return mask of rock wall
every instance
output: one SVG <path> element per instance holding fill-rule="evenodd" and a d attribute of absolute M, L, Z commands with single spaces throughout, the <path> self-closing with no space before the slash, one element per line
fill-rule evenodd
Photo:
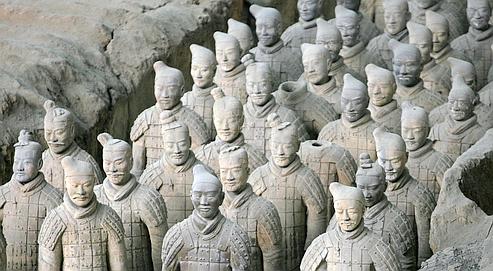
<path fill-rule="evenodd" d="M 95 0 L 73 1 L 47 0 L 4 0 L 0 5 L 0 57 L 2 64 L 0 71 L 0 124 L 5 128 L 0 130 L 0 142 L 4 159 L 0 162 L 0 172 L 5 176 L 9 176 L 12 152 L 11 145 L 15 142 L 20 129 L 28 128 L 37 133 L 40 141 L 44 143 L 42 132 L 44 111 L 42 105 L 46 99 L 55 100 L 57 104 L 71 109 L 79 119 L 79 134 L 77 141 L 98 159 L 101 149 L 96 140 L 96 135 L 105 130 L 120 138 L 127 139 L 130 127 L 139 112 L 154 103 L 152 87 L 153 83 L 152 63 L 160 59 L 175 67 L 182 69 L 187 79 L 187 86 L 191 86 L 189 72 L 190 55 L 188 47 L 191 43 L 198 43 L 213 48 L 211 36 L 214 31 L 226 29 L 226 20 L 230 15 L 232 5 L 237 7 L 239 0 Z"/>

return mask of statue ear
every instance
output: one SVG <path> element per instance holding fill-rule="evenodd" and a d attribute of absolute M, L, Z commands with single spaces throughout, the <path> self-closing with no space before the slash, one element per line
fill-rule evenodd
<path fill-rule="evenodd" d="M 40 157 L 39 156 L 38 162 L 37 169 L 40 170 L 42 169 L 43 163 L 43 159 Z"/>

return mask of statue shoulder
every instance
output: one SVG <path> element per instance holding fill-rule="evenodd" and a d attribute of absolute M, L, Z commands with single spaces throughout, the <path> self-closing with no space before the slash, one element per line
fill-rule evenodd
<path fill-rule="evenodd" d="M 330 243 L 329 233 L 327 232 L 322 234 L 315 238 L 307 249 L 302 259 L 300 269 L 304 271 L 314 271 L 318 270 L 319 266 L 325 261 L 327 256 L 329 252 L 330 246 L 327 245 L 328 241 Z"/>
<path fill-rule="evenodd" d="M 402 254 L 404 254 L 408 251 L 416 246 L 416 241 L 414 238 L 415 234 L 413 228 L 412 223 L 408 216 L 401 210 L 392 204 L 390 204 L 388 211 L 388 215 L 391 216 L 391 221 L 392 225 L 391 230 L 392 234 L 391 238 L 397 240 L 393 243 L 395 243 Z"/>
<path fill-rule="evenodd" d="M 53 209 L 63 203 L 63 196 L 62 192 L 61 192 L 53 186 L 45 181 L 46 183 L 43 188 L 42 192 L 44 196 L 44 204 L 48 206 L 48 209 Z"/>
<path fill-rule="evenodd" d="M 414 181 L 414 189 L 412 190 L 413 202 L 413 203 L 418 210 L 422 213 L 431 215 L 431 214 L 436 206 L 436 202 L 434 196 L 430 190 L 424 185 L 415 180 Z"/>
<path fill-rule="evenodd" d="M 279 214 L 277 209 L 272 202 L 260 196 L 256 196 L 255 201 L 251 207 L 259 224 L 269 236 L 264 236 L 267 241 L 268 239 L 271 244 L 276 244 L 282 242 L 282 227 Z"/>
<path fill-rule="evenodd" d="M 367 237 L 368 239 L 367 244 L 372 247 L 368 249 L 369 254 L 377 270 L 392 271 L 397 271 L 401 270 L 399 262 L 395 253 L 391 247 L 382 240 L 380 236 L 378 236 L 372 232 L 368 230 Z"/>
<path fill-rule="evenodd" d="M 66 229 L 67 225 L 67 218 L 62 206 L 56 208 L 51 210 L 45 218 L 43 222 L 40 230 L 38 236 L 38 241 L 39 245 L 51 251 L 54 250 L 57 243 Z"/>
<path fill-rule="evenodd" d="M 337 120 L 330 122 L 322 128 L 322 129 L 319 134 L 318 139 L 319 140 L 323 140 L 331 142 L 332 141 L 335 139 L 337 132 L 340 128 L 340 120 Z"/>
<path fill-rule="evenodd" d="M 142 215 L 146 223 L 150 223 L 150 226 L 156 227 L 162 224 L 167 222 L 167 209 L 163 198 L 160 193 L 153 189 L 149 187 L 143 185 L 139 185 L 137 189 L 138 189 L 136 196 L 137 201 L 140 206 L 141 215 Z"/>
<path fill-rule="evenodd" d="M 311 169 L 305 166 L 302 166 L 300 174 L 302 175 L 302 181 L 300 189 L 303 196 L 307 204 L 314 204 L 317 210 L 321 211 L 326 208 L 327 196 L 319 178 Z"/>
<path fill-rule="evenodd" d="M 268 173 L 268 164 L 259 167 L 253 171 L 250 175 L 248 179 L 248 183 L 250 183 L 255 194 L 260 195 L 267 189 L 267 187 L 264 179 L 267 177 Z"/>
<path fill-rule="evenodd" d="M 161 161 L 159 160 L 152 164 L 147 167 L 146 168 L 143 172 L 139 179 L 139 182 L 144 185 L 151 187 L 157 190 L 159 190 L 163 184 L 163 183 L 160 177 L 164 175 L 164 171 L 161 165 Z"/>
<path fill-rule="evenodd" d="M 111 208 L 109 206 L 99 203 L 97 204 L 99 204 L 98 208 L 101 208 L 100 212 L 102 213 L 102 219 L 101 226 L 108 232 L 109 236 L 113 237 L 117 242 L 119 242 L 123 240 L 125 235 L 123 225 L 121 220 L 117 213 Z"/>
<path fill-rule="evenodd" d="M 152 111 L 155 110 L 154 106 L 146 109 L 138 115 L 131 128 L 130 135 L 130 139 L 134 142 L 141 138 L 149 128 L 150 126 Z"/>
<path fill-rule="evenodd" d="M 231 252 L 234 256 L 232 260 L 233 264 L 235 265 L 237 270 L 249 270 L 250 264 L 250 240 L 246 232 L 237 224 L 225 218 L 226 220 L 224 227 L 230 228 L 229 245 Z"/>
<path fill-rule="evenodd" d="M 162 253 L 163 270 L 176 270 L 177 260 L 178 256 L 180 252 L 184 246 L 184 242 L 181 230 L 181 224 L 187 222 L 185 220 L 172 226 L 167 232 L 163 240 Z"/>

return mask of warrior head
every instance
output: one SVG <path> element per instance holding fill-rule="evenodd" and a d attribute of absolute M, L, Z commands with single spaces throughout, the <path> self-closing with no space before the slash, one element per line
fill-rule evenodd
<path fill-rule="evenodd" d="M 222 203 L 224 198 L 224 194 L 222 191 L 222 185 L 218 178 L 211 173 L 202 165 L 197 165 L 193 167 L 193 178 L 194 178 L 191 191 L 191 198 L 194 209 L 202 218 L 210 220 L 216 217 L 219 213 L 219 207 Z"/>
<path fill-rule="evenodd" d="M 329 189 L 334 199 L 334 206 L 337 223 L 340 229 L 345 232 L 350 232 L 358 228 L 363 221 L 363 217 L 365 210 L 365 200 L 363 194 L 360 189 L 344 185 L 337 182 L 330 183 Z"/>
<path fill-rule="evenodd" d="M 173 116 L 170 115 L 165 112 L 160 113 L 161 132 L 163 141 L 163 145 L 164 157 L 167 161 L 176 166 L 182 165 L 188 160 L 190 153 L 191 143 L 191 139 L 188 126 L 184 123 L 178 120 Z"/>
<path fill-rule="evenodd" d="M 304 75 L 307 81 L 313 84 L 318 85 L 326 83 L 329 79 L 328 73 L 330 69 L 328 64 L 329 58 L 329 52 L 325 46 L 305 43 L 301 45 L 303 67 L 304 65 Z"/>
<path fill-rule="evenodd" d="M 207 88 L 213 85 L 213 80 L 216 70 L 217 63 L 216 58 L 213 52 L 207 48 L 200 46 L 201 45 L 192 44 L 190 46 L 191 56 L 192 54 L 191 63 L 191 70 L 190 72 L 195 85 L 200 88 Z"/>
<path fill-rule="evenodd" d="M 249 168 L 248 155 L 245 149 L 239 146 L 228 146 L 226 145 L 221 148 L 219 156 L 220 179 L 225 191 L 237 194 L 241 193 L 247 185 L 247 181 L 249 174 Z"/>
<path fill-rule="evenodd" d="M 275 113 L 271 113 L 268 117 L 268 122 L 271 128 L 271 136 L 270 145 L 272 160 L 277 166 L 282 167 L 287 167 L 295 160 L 297 156 L 297 152 L 300 146 L 300 140 L 298 134 L 298 128 L 296 125 L 289 122 L 282 122 L 280 116 Z"/>
<path fill-rule="evenodd" d="M 167 66 L 163 61 L 156 61 L 153 66 L 156 74 L 155 78 L 154 89 L 154 93 L 155 97 L 158 107 L 162 110 L 167 110 L 171 109 L 181 102 L 179 101 L 183 95 L 184 87 L 184 78 L 182 73 L 180 70 Z"/>
<path fill-rule="evenodd" d="M 357 187 L 361 190 L 364 196 L 365 202 L 365 206 L 369 208 L 380 202 L 384 196 L 387 185 L 385 177 L 385 173 L 382 167 L 376 163 L 372 161 L 368 153 L 361 153 L 360 156 L 360 165 L 357 171 L 356 176 L 356 183 Z"/>
<path fill-rule="evenodd" d="M 241 64 L 241 50 L 240 45 L 237 39 L 232 35 L 218 31 L 214 33 L 216 57 L 217 62 L 219 67 L 222 71 L 227 72 L 231 71 L 239 65 Z"/>
<path fill-rule="evenodd" d="M 422 107 L 416 106 L 412 104 L 408 101 L 404 101 L 401 105 L 402 110 L 401 121 L 401 131 L 402 137 L 406 145 L 407 151 L 415 151 L 422 147 L 426 142 L 430 129 L 428 114 Z"/>
<path fill-rule="evenodd" d="M 241 54 L 239 55 L 243 56 L 246 55 L 249 51 L 254 45 L 254 39 L 253 34 L 249 26 L 245 24 L 234 19 L 230 18 L 227 22 L 228 26 L 228 30 L 227 33 L 235 37 L 238 41 L 241 49 Z"/>
<path fill-rule="evenodd" d="M 74 143 L 75 133 L 75 123 L 73 114 L 65 108 L 56 107 L 54 102 L 48 99 L 44 104 L 44 108 L 46 112 L 44 119 L 44 136 L 49 148 L 53 153 L 60 154 L 66 150 Z"/>
<path fill-rule="evenodd" d="M 358 12 L 360 7 L 361 0 L 337 0 L 337 5 L 341 5 L 345 7 L 347 9 L 349 9 L 353 11 Z"/>
<path fill-rule="evenodd" d="M 396 91 L 396 87 L 395 79 L 392 72 L 386 69 L 377 66 L 373 64 L 368 64 L 365 68 L 368 80 L 367 84 L 370 101 L 374 106 L 380 107 L 390 103 L 393 99 L 393 97 Z"/>
<path fill-rule="evenodd" d="M 383 3 L 385 30 L 388 34 L 395 35 L 406 29 L 406 23 L 410 20 L 411 16 L 409 9 L 407 0 L 384 0 Z"/>
<path fill-rule="evenodd" d="M 130 171 L 132 167 L 133 163 L 131 146 L 126 142 L 122 140 L 113 138 L 109 133 L 102 133 L 97 136 L 97 139 L 103 147 L 103 169 L 108 179 L 112 184 L 117 185 L 124 185 L 130 180 L 131 176 Z"/>
<path fill-rule="evenodd" d="M 13 169 L 13 174 L 12 179 L 17 181 L 22 184 L 27 183 L 31 181 L 38 176 L 39 172 L 42 167 L 43 163 L 42 156 L 43 150 L 42 146 L 38 142 L 34 141 L 32 133 L 25 130 L 21 130 L 19 134 L 18 141 L 14 146 L 15 150 L 14 154 Z"/>
<path fill-rule="evenodd" d="M 426 26 L 432 33 L 432 40 L 433 44 L 432 51 L 433 53 L 437 53 L 446 47 L 449 43 L 449 22 L 445 17 L 438 13 L 431 10 L 427 10 L 425 14 L 426 18 Z"/>
<path fill-rule="evenodd" d="M 393 52 L 393 71 L 398 84 L 402 85 L 406 87 L 412 87 L 420 82 L 420 75 L 422 70 L 421 59 L 421 54 L 419 50 L 413 45 L 402 43 L 396 40 L 391 39 L 388 44 Z"/>
<path fill-rule="evenodd" d="M 342 48 L 343 44 L 342 36 L 340 32 L 334 24 L 331 24 L 324 20 L 320 18 L 316 20 L 317 25 L 316 44 L 323 45 L 328 49 L 329 53 L 329 58 L 330 62 L 336 61 L 339 57 L 339 53 Z"/>
<path fill-rule="evenodd" d="M 246 90 L 248 94 L 248 98 L 252 103 L 256 105 L 261 106 L 265 105 L 272 97 L 272 93 L 274 89 L 273 75 L 269 65 L 266 63 L 260 62 L 256 62 L 258 63 L 253 63 L 247 66 L 245 74 L 246 80 Z"/>
<path fill-rule="evenodd" d="M 491 15 L 491 9 L 490 4 L 488 0 L 467 0 L 467 7 L 466 12 L 469 23 L 472 28 L 478 30 L 483 31 L 489 28 L 489 23 Z"/>
<path fill-rule="evenodd" d="M 412 22 L 407 22 L 407 28 L 409 32 L 409 44 L 416 46 L 420 52 L 421 56 L 421 63 L 424 64 L 428 63 L 431 59 L 431 52 L 433 48 L 433 34 L 426 26 Z"/>
<path fill-rule="evenodd" d="M 366 85 L 354 77 L 350 74 L 344 74 L 344 85 L 342 90 L 341 99 L 342 117 L 350 122 L 354 122 L 362 118 L 366 114 L 369 103 L 369 98 Z"/>
<path fill-rule="evenodd" d="M 474 105 L 476 102 L 477 97 L 473 90 L 465 83 L 463 76 L 453 76 L 452 88 L 449 94 L 448 99 L 448 108 L 449 114 L 452 119 L 456 121 L 461 121 L 469 119 L 470 117 L 474 115 Z"/>
<path fill-rule="evenodd" d="M 243 110 L 243 106 L 239 100 L 235 97 L 231 96 L 225 96 L 223 92 L 220 88 L 215 88 L 211 93 L 215 101 L 213 107 L 213 119 L 217 134 L 218 138 L 225 142 L 232 142 L 237 139 L 241 132 L 242 126 L 244 121 Z"/>
<path fill-rule="evenodd" d="M 323 9 L 324 0 L 298 0 L 297 3 L 297 7 L 300 19 L 304 20 L 305 21 L 310 21 L 320 16 L 321 15 L 322 7 Z"/>
<path fill-rule="evenodd" d="M 342 36 L 343 41 L 343 45 L 347 47 L 353 47 L 360 42 L 360 21 L 361 19 L 358 13 L 350 9 L 348 9 L 341 5 L 337 5 L 335 9 L 336 19 L 336 26 L 340 32 Z"/>
<path fill-rule="evenodd" d="M 385 128 L 379 127 L 373 131 L 373 135 L 375 139 L 378 162 L 384 169 L 387 181 L 392 182 L 397 182 L 404 172 L 406 168 L 407 158 L 408 158 L 407 154 L 406 147 L 404 140 L 399 135 L 385 131 Z"/>
<path fill-rule="evenodd" d="M 272 46 L 278 42 L 280 38 L 282 31 L 282 17 L 279 11 L 273 8 L 267 7 L 263 7 L 255 4 L 250 6 L 249 10 L 251 14 L 255 17 L 256 21 L 256 33 L 258 40 L 259 45 L 266 47 Z"/>
<path fill-rule="evenodd" d="M 89 162 L 81 161 L 75 159 L 70 156 L 66 156 L 61 160 L 61 164 L 64 171 L 64 179 L 65 183 L 66 193 L 68 197 L 76 206 L 81 207 L 86 207 L 92 200 L 94 196 L 94 191 L 93 193 L 96 178 L 93 167 Z"/>
<path fill-rule="evenodd" d="M 477 85 L 476 68 L 469 62 L 459 59 L 451 57 L 450 56 L 447 60 L 450 66 L 451 70 L 451 76 L 452 78 L 458 76 L 459 76 L 463 77 L 465 82 L 474 92 L 478 92 Z"/>

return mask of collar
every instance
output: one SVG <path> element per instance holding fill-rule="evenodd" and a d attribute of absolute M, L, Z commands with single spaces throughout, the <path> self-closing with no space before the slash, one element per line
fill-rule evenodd
<path fill-rule="evenodd" d="M 426 139 L 425 144 L 418 149 L 414 151 L 409 151 L 409 157 L 412 158 L 418 158 L 423 156 L 428 153 L 432 151 L 433 149 L 432 147 L 433 143 L 430 139 Z"/>
<path fill-rule="evenodd" d="M 363 218 L 357 228 L 350 232 L 346 232 L 341 230 L 339 225 L 336 226 L 336 233 L 340 239 L 345 240 L 351 240 L 355 239 L 361 235 L 364 231 L 365 230 Z"/>
<path fill-rule="evenodd" d="M 11 178 L 10 183 L 11 183 L 11 187 L 17 192 L 22 193 L 26 193 L 33 192 L 38 190 L 37 188 L 46 183 L 45 180 L 44 176 L 42 172 L 39 172 L 37 176 L 28 182 L 23 184 Z"/>
<path fill-rule="evenodd" d="M 411 179 L 411 177 L 407 168 L 406 167 L 399 179 L 395 182 L 387 182 L 388 186 L 387 187 L 387 191 L 395 191 L 400 189 L 404 187 Z"/>
<path fill-rule="evenodd" d="M 166 155 L 165 156 L 164 154 L 162 159 L 160 159 L 162 168 L 164 169 L 166 168 L 170 168 L 173 172 L 178 173 L 184 172 L 189 170 L 194 165 L 196 161 L 196 157 L 192 151 L 189 151 L 188 157 L 185 163 L 181 165 L 175 165 L 169 161 Z"/>
<path fill-rule="evenodd" d="M 247 183 L 245 189 L 238 194 L 231 193 L 227 192 L 225 192 L 225 198 L 223 204 L 226 208 L 238 208 L 242 206 L 251 197 L 253 193 L 253 189 L 249 183 Z"/>
<path fill-rule="evenodd" d="M 362 52 L 365 48 L 364 42 L 360 41 L 357 44 L 351 47 L 349 47 L 343 46 L 343 47 L 340 51 L 340 55 L 345 59 L 351 58 L 357 55 Z"/>
<path fill-rule="evenodd" d="M 222 228 L 222 225 L 226 219 L 218 210 L 218 214 L 214 218 L 210 220 L 202 217 L 195 209 L 192 213 L 191 218 L 192 226 L 193 230 L 209 239 L 215 237 L 219 233 Z"/>
<path fill-rule="evenodd" d="M 391 34 L 386 31 L 385 30 L 384 34 L 388 39 L 394 39 L 398 41 L 401 41 L 407 37 L 408 37 L 409 33 L 407 28 L 404 28 L 402 31 L 396 34 Z"/>
<path fill-rule="evenodd" d="M 212 90 L 213 89 L 218 86 L 214 84 L 211 86 L 207 88 L 200 88 L 194 84 L 192 87 L 192 92 L 195 96 L 200 97 L 206 97 L 212 95 L 210 94 Z"/>
<path fill-rule="evenodd" d="M 294 161 L 286 167 L 282 168 L 278 166 L 270 159 L 268 163 L 271 172 L 280 177 L 285 177 L 292 174 L 293 173 L 300 168 L 301 168 L 302 164 L 300 159 L 298 155 L 296 155 L 296 157 Z"/>
<path fill-rule="evenodd" d="M 217 152 L 219 153 L 221 148 L 225 145 L 232 146 L 241 146 L 245 144 L 244 136 L 243 133 L 239 132 L 241 133 L 232 141 L 230 142 L 222 141 L 217 135 L 215 141 Z"/>
<path fill-rule="evenodd" d="M 306 21 L 299 17 L 298 20 L 300 24 L 303 29 L 307 29 L 312 28 L 317 26 L 316 21 L 319 18 L 324 18 L 320 17 L 313 19 L 309 21 Z"/>
<path fill-rule="evenodd" d="M 475 29 L 471 27 L 469 27 L 469 29 L 468 34 L 471 35 L 474 40 L 479 42 L 491 37 L 493 34 L 493 27 L 490 25 L 488 29 L 483 31 Z"/>
<path fill-rule="evenodd" d="M 431 71 L 431 69 L 432 69 L 437 65 L 434 59 L 432 57 L 431 60 L 427 63 L 423 65 L 423 68 L 421 73 L 424 74 L 422 73 L 427 73 Z"/>
<path fill-rule="evenodd" d="M 66 149 L 63 153 L 59 154 L 52 152 L 50 148 L 50 154 L 56 159 L 60 161 L 62 159 L 67 156 L 71 156 L 78 151 L 79 147 L 75 141 L 74 141 L 67 150 Z"/>
<path fill-rule="evenodd" d="M 311 83 L 307 83 L 307 87 L 309 91 L 317 95 L 321 96 L 325 96 L 333 92 L 337 91 L 337 87 L 335 78 L 331 77 L 328 82 L 325 83 L 320 85 L 316 85 Z"/>
<path fill-rule="evenodd" d="M 265 104 L 261 106 L 259 106 L 250 101 L 249 97 L 246 106 L 246 110 L 250 113 L 257 118 L 262 118 L 266 117 L 276 108 L 277 104 L 275 99 L 271 94 L 271 99 Z"/>
<path fill-rule="evenodd" d="M 372 220 L 379 214 L 387 207 L 390 203 L 384 193 L 382 197 L 381 201 L 377 203 L 373 206 L 366 209 L 364 216 L 364 222 L 369 224 L 373 224 L 378 221 L 376 221 Z"/>
<path fill-rule="evenodd" d="M 226 72 L 219 69 L 218 70 L 221 78 L 232 78 L 245 71 L 246 69 L 245 65 L 241 63 L 240 64 L 230 71 L 228 71 Z"/>
<path fill-rule="evenodd" d="M 341 124 L 346 127 L 350 128 L 354 128 L 364 124 L 372 120 L 370 113 L 371 112 L 367 109 L 365 109 L 366 111 L 364 115 L 359 119 L 354 122 L 350 122 L 346 120 L 346 119 L 342 114 L 341 117 Z"/>
<path fill-rule="evenodd" d="M 373 105 L 370 101 L 369 108 L 369 109 L 371 113 L 371 117 L 374 119 L 379 119 L 383 117 L 388 114 L 397 109 L 398 105 L 396 100 L 392 100 L 392 101 L 385 105 L 381 106 L 377 106 Z"/>
<path fill-rule="evenodd" d="M 88 217 L 94 213 L 97 209 L 99 204 L 96 198 L 96 195 L 93 194 L 90 203 L 85 207 L 80 207 L 74 204 L 65 191 L 63 198 L 63 202 L 62 205 L 72 217 L 76 219 L 80 219 Z"/>
<path fill-rule="evenodd" d="M 330 75 L 331 77 L 337 74 L 339 70 L 343 68 L 345 65 L 341 56 L 339 56 L 337 60 L 334 62 L 332 62 L 329 73 L 329 77 Z"/>
<path fill-rule="evenodd" d="M 282 101 L 282 104 L 291 105 L 295 105 L 300 103 L 310 94 L 307 90 L 306 84 L 305 81 L 298 81 L 296 82 L 290 81 L 281 84 L 276 92 L 280 101 Z M 286 83 L 293 84 L 294 88 L 290 89 L 290 91 L 286 91 L 283 87 Z"/>
<path fill-rule="evenodd" d="M 160 111 L 159 106 L 160 105 L 156 104 L 157 112 L 159 114 L 161 112 L 168 112 L 173 116 L 175 115 L 182 109 L 183 105 L 181 101 L 179 101 L 177 105 L 170 109 Z M 159 119 L 159 115 L 158 115 L 158 119 Z"/>
<path fill-rule="evenodd" d="M 273 45 L 268 47 L 258 44 L 258 49 L 265 54 L 272 54 L 278 51 L 284 47 L 284 44 L 282 40 L 280 39 L 278 42 Z"/>
<path fill-rule="evenodd" d="M 450 44 L 447 44 L 443 49 L 436 53 L 431 52 L 431 57 L 438 63 L 443 62 L 447 59 L 449 54 L 452 52 L 452 48 Z"/>
<path fill-rule="evenodd" d="M 458 135 L 463 133 L 467 131 L 470 128 L 477 124 L 477 117 L 474 113 L 469 119 L 462 121 L 458 121 L 454 120 L 448 115 L 446 119 L 447 129 L 448 132 L 454 135 Z"/>
<path fill-rule="evenodd" d="M 138 183 L 135 176 L 132 173 L 130 179 L 125 185 L 121 186 L 118 186 L 114 185 L 106 178 L 103 182 L 103 186 L 104 192 L 108 198 L 112 201 L 119 201 L 128 197 L 134 190 Z"/>
<path fill-rule="evenodd" d="M 414 86 L 410 87 L 402 86 L 404 85 L 397 84 L 397 88 L 396 93 L 401 97 L 406 98 L 417 95 L 421 92 L 422 92 L 424 88 L 423 85 L 423 81 L 420 79 L 418 83 Z"/>

